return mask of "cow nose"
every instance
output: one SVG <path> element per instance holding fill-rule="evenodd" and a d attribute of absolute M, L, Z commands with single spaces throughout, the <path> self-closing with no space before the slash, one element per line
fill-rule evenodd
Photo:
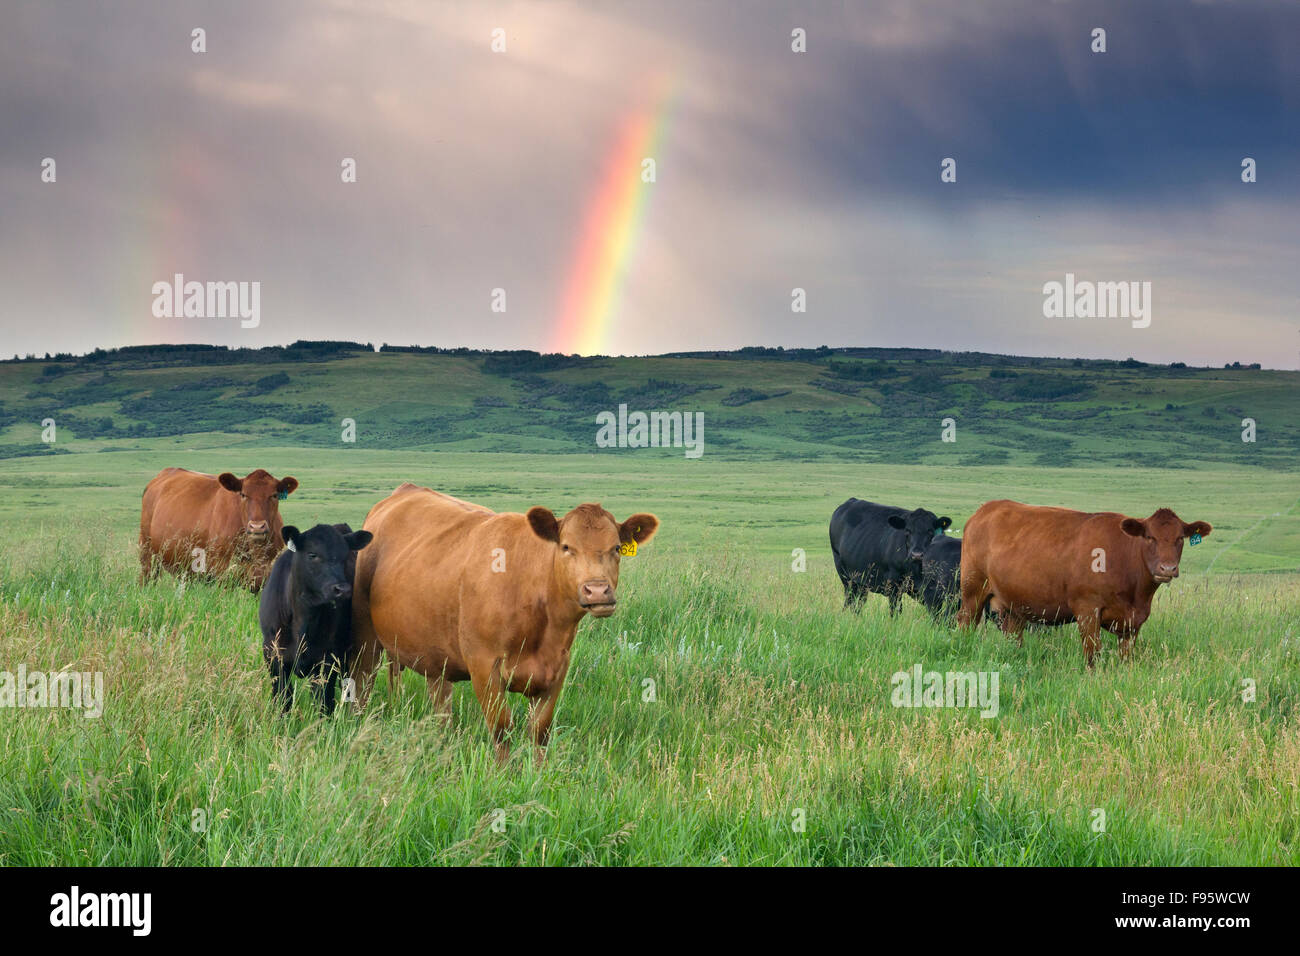
<path fill-rule="evenodd" d="M 346 583 L 336 583 L 331 586 L 331 595 L 333 599 L 344 599 L 350 597 L 352 590 L 350 585 Z"/>
<path fill-rule="evenodd" d="M 268 522 L 264 520 L 262 521 L 250 521 L 248 524 L 248 529 L 251 534 L 266 534 L 269 528 Z"/>
<path fill-rule="evenodd" d="M 1172 564 L 1160 563 L 1158 569 L 1163 576 L 1173 577 L 1177 577 L 1179 573 L 1179 564 Z"/>
<path fill-rule="evenodd" d="M 923 552 L 915 550 L 909 553 L 912 560 L 921 560 L 923 556 Z"/>
<path fill-rule="evenodd" d="M 607 581 L 591 581 L 581 584 L 581 604 L 586 605 L 613 604 L 615 600 L 613 589 Z"/>

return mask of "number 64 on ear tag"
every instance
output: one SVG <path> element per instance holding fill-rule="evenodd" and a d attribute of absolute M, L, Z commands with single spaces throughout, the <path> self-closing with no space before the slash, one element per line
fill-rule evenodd
<path fill-rule="evenodd" d="M 634 540 L 621 544 L 619 551 L 620 555 L 625 556 L 635 556 L 637 553 L 637 544 L 635 540 Z"/>

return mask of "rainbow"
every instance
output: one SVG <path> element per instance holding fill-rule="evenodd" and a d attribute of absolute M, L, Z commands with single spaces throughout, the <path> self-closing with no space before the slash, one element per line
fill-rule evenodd
<path fill-rule="evenodd" d="M 193 210 L 202 205 L 202 198 L 220 194 L 227 184 L 220 182 L 202 149 L 188 140 L 165 142 L 159 138 L 135 144 L 132 168 L 137 191 L 126 204 L 132 210 L 114 244 L 116 278 L 111 292 L 117 307 L 105 312 L 116 319 L 118 337 L 104 345 L 212 341 L 211 335 L 195 324 L 152 316 L 152 284 L 179 272 L 203 273 L 204 236 L 210 231 L 209 225 L 197 221 Z"/>
<path fill-rule="evenodd" d="M 604 165 L 598 189 L 587 206 L 572 267 L 564 289 L 559 316 L 549 350 L 562 353 L 599 354 L 607 345 L 610 330 L 618 313 L 623 282 L 644 224 L 647 201 L 656 184 L 642 182 L 642 161 L 649 156 L 660 162 L 659 147 L 665 140 L 676 103 L 676 86 L 661 81 L 649 105 L 623 120 L 613 151 Z"/>

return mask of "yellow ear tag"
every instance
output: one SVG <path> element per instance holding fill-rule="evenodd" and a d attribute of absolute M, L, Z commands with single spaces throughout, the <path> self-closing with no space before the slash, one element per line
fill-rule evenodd
<path fill-rule="evenodd" d="M 637 553 L 637 544 L 635 540 L 633 540 L 626 543 L 621 544 L 619 551 L 620 555 L 625 556 L 635 556 Z"/>

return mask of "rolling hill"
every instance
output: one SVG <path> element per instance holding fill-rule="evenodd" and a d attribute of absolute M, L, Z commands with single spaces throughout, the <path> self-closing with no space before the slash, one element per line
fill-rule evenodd
<path fill-rule="evenodd" d="M 626 405 L 629 410 L 703 412 L 706 455 L 740 459 L 793 459 L 961 465 L 1134 466 L 1193 468 L 1205 463 L 1249 464 L 1272 469 L 1294 469 L 1300 449 L 1300 372 L 1237 367 L 1221 369 L 903 349 L 761 349 L 624 358 L 366 346 L 360 343 L 302 342 L 282 348 L 246 349 L 191 345 L 134 347 L 73 356 L 0 362 L 0 457 L 151 449 L 184 438 L 191 446 L 338 446 L 345 417 L 355 420 L 356 446 L 372 449 L 564 453 L 596 451 L 596 414 Z M 1256 422 L 1256 442 L 1243 442 L 1243 418 Z M 42 421 L 56 422 L 55 443 L 42 442 Z M 955 425 L 955 441 L 940 440 L 945 418 Z M 678 447 L 646 454 L 681 455 Z"/>

